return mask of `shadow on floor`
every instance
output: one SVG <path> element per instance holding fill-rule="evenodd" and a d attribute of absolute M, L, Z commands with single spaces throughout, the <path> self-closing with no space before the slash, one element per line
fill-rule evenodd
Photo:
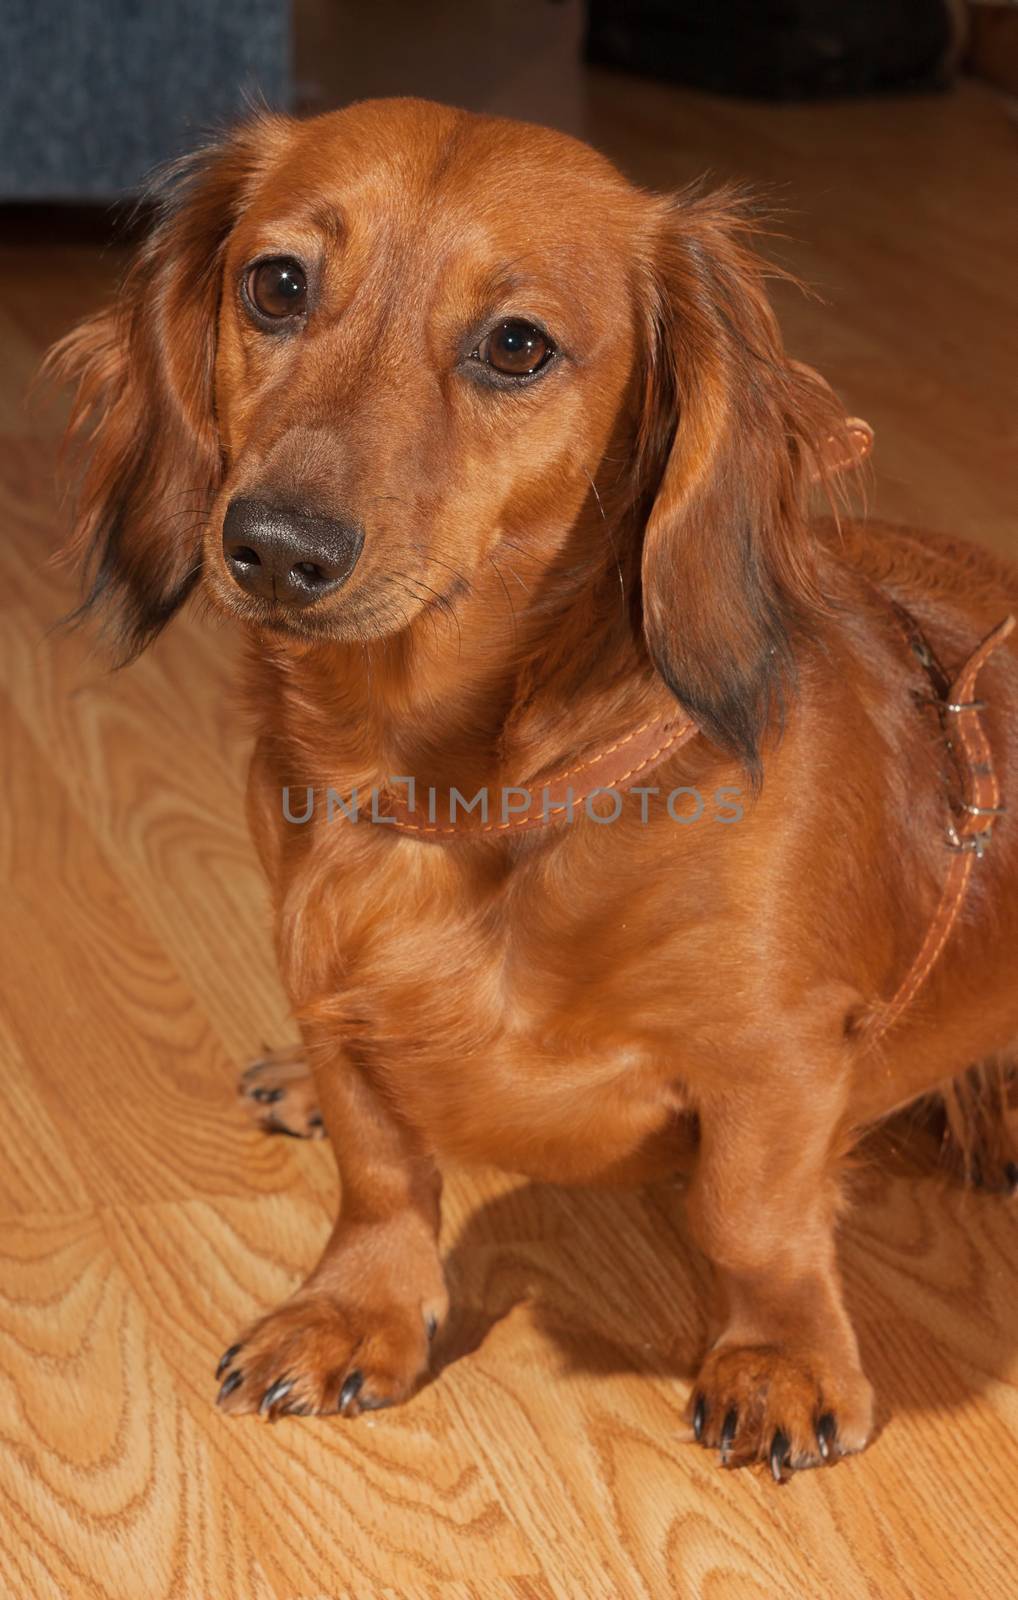
<path fill-rule="evenodd" d="M 692 1383 L 707 1342 L 710 1270 L 686 1233 L 680 1185 L 635 1193 L 571 1191 L 530 1183 L 486 1203 L 469 1218 L 446 1257 L 453 1311 L 435 1354 L 434 1375 L 479 1350 L 506 1318 L 524 1316 L 551 1346 L 563 1372 L 600 1376 L 628 1373 Z M 937 1169 L 937 1145 L 927 1135 L 892 1126 L 863 1146 L 849 1181 L 854 1200 L 843 1225 L 841 1255 L 846 1300 L 859 1337 L 864 1366 L 876 1391 L 878 1427 L 901 1412 L 952 1411 L 992 1384 L 1010 1381 L 1018 1339 L 1012 1308 L 1018 1291 L 1018 1200 L 966 1190 L 955 1177 Z"/>

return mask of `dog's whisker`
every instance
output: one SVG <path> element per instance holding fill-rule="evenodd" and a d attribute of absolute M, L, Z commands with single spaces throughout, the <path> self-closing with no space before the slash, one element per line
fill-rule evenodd
<path fill-rule="evenodd" d="M 425 559 L 429 562 L 443 567 L 452 574 L 456 585 L 462 587 L 465 592 L 469 592 L 471 587 L 469 580 L 459 569 L 433 555 L 428 555 Z"/>
<path fill-rule="evenodd" d="M 511 616 L 513 643 L 514 649 L 518 648 L 518 632 L 517 617 L 511 594 L 504 577 L 493 556 L 489 553 L 488 560 L 499 580 Z"/>
<path fill-rule="evenodd" d="M 582 469 L 590 484 L 608 539 L 611 548 L 612 556 L 618 577 L 622 610 L 624 617 L 626 613 L 626 601 L 625 582 L 617 548 L 609 520 L 606 514 L 602 500 L 595 481 L 586 464 L 581 463 Z"/>
<path fill-rule="evenodd" d="M 528 559 L 539 562 L 541 558 L 534 551 L 530 550 L 513 540 L 503 533 L 499 533 L 499 543 L 506 545 Z"/>
<path fill-rule="evenodd" d="M 456 624 L 458 637 L 458 655 L 462 650 L 462 638 L 458 618 L 448 598 L 432 588 L 421 579 L 393 570 L 391 577 L 402 582 L 405 592 L 423 609 L 431 624 L 433 633 L 438 637 L 438 619 L 435 613 L 440 611 L 450 616 Z M 434 598 L 429 599 L 409 587 L 412 583 Z"/>

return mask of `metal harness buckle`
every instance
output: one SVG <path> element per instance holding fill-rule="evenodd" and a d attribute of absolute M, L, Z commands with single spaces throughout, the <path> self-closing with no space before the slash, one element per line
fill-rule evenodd
<path fill-rule="evenodd" d="M 961 853 L 974 853 L 977 860 L 982 860 L 992 841 L 992 832 L 988 829 L 963 837 L 958 832 L 953 822 L 949 826 L 947 832 L 947 840 L 948 848 Z"/>

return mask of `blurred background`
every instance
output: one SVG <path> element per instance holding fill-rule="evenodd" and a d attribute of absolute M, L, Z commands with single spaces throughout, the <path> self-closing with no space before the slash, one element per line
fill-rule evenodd
<path fill-rule="evenodd" d="M 1014 90 L 1018 85 L 1018 23 L 1007 0 L 713 0 L 450 0 L 162 0 L 6 0 L 0 8 L 12 69 L 0 117 L 0 200 L 115 198 L 135 190 L 152 167 L 191 147 L 207 129 L 235 117 L 252 98 L 289 111 L 314 112 L 373 95 L 422 95 L 479 110 L 526 117 L 581 134 L 587 131 L 584 67 L 591 65 L 712 92 L 785 100 L 946 89 L 962 69 Z"/>

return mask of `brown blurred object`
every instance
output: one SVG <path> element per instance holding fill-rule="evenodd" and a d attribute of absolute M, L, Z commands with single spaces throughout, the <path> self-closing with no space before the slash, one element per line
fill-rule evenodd
<path fill-rule="evenodd" d="M 969 6 L 969 43 L 965 65 L 969 72 L 1008 92 L 1018 94 L 1018 6 L 1010 0 L 1000 3 L 995 0 L 979 0 Z"/>
<path fill-rule="evenodd" d="M 293 0 L 297 105 L 310 115 L 356 100 L 382 96 L 414 95 L 458 105 L 469 110 L 520 117 L 579 133 L 582 80 L 581 47 L 585 8 L 581 0 L 470 0 L 386 0 L 385 5 L 369 6 L 361 0 Z"/>

